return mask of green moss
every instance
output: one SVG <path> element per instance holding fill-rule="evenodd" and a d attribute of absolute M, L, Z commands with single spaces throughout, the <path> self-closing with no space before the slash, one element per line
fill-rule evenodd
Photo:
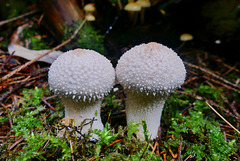
<path fill-rule="evenodd" d="M 182 156 L 183 158 L 191 155 L 195 155 L 197 160 L 228 160 L 229 156 L 234 152 L 236 144 L 234 140 L 227 142 L 225 140 L 222 132 L 217 122 L 208 120 L 208 117 L 205 117 L 201 111 L 191 110 L 190 109 L 189 114 L 190 115 L 184 116 L 180 114 L 173 118 L 172 119 L 172 123 L 168 134 L 174 135 L 174 139 L 168 139 L 164 144 L 166 148 L 177 149 L 179 146 L 182 137 L 182 150 L 183 148 Z"/>
<path fill-rule="evenodd" d="M 104 36 L 100 34 L 99 33 L 99 32 L 94 29 L 94 27 L 88 24 L 85 24 L 81 30 L 78 33 L 73 41 L 65 46 L 67 50 L 78 48 L 89 49 L 94 50 L 102 54 L 104 53 Z M 63 42 L 70 38 L 74 32 L 79 26 L 82 22 L 83 21 L 78 21 L 69 26 L 65 25 L 64 33 L 64 37 Z"/>

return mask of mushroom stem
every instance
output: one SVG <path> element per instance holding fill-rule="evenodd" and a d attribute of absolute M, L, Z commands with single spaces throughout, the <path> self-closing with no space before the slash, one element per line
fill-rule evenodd
<path fill-rule="evenodd" d="M 151 139 L 151 140 L 157 137 L 158 129 L 160 125 L 161 116 L 165 101 L 165 97 L 159 96 L 160 95 L 155 95 L 155 96 L 151 93 L 147 95 L 144 93 L 138 93 L 128 90 L 126 92 L 127 97 L 126 106 L 126 112 L 127 122 L 128 126 L 131 122 L 135 122 L 139 123 L 144 120 L 145 120 Z M 143 127 L 141 125 L 137 128 L 139 129 L 139 134 L 143 136 L 144 137 L 143 131 Z"/>
<path fill-rule="evenodd" d="M 120 10 L 124 9 L 123 8 L 121 1 L 122 0 L 117 0 L 118 5 Z"/>
<path fill-rule="evenodd" d="M 141 8 L 141 23 L 144 24 L 145 14 L 145 8 Z"/>
<path fill-rule="evenodd" d="M 90 120 L 86 120 L 84 124 L 87 123 L 89 123 L 89 124 L 84 125 L 81 131 L 82 134 L 87 134 L 89 129 L 92 128 L 93 129 L 98 129 L 102 130 L 103 128 L 103 126 L 100 115 L 101 113 L 100 109 L 102 100 L 100 100 L 89 102 L 78 101 L 74 100 L 71 98 L 62 97 L 61 100 L 65 107 L 65 118 L 73 118 L 75 121 L 75 125 L 79 127 L 83 122 L 85 119 L 89 119 Z M 90 124 L 89 122 L 93 119 L 94 117 L 94 121 L 91 128 L 91 122 Z"/>
<path fill-rule="evenodd" d="M 134 11 L 128 11 L 130 21 L 133 21 L 135 16 Z"/>

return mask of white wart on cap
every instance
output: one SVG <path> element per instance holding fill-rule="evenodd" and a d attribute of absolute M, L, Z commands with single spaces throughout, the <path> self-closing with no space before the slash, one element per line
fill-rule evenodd
<path fill-rule="evenodd" d="M 54 92 L 59 95 L 65 107 L 65 117 L 71 118 L 75 119 L 76 125 L 80 125 L 84 119 L 91 119 L 95 116 L 96 120 L 93 124 L 93 128 L 102 129 L 103 127 L 101 120 L 100 113 L 101 102 L 103 98 L 112 88 L 114 84 L 115 78 L 115 72 L 113 67 L 109 60 L 102 55 L 92 50 L 82 49 L 75 49 L 67 52 L 58 57 L 56 61 L 54 61 L 49 70 L 48 77 L 50 88 Z M 82 132 L 86 133 L 88 129 Z"/>
<path fill-rule="evenodd" d="M 186 76 L 186 71 L 183 63 L 180 57 L 171 49 L 161 44 L 153 42 L 147 44 L 143 44 L 136 46 L 125 53 L 122 56 L 118 62 L 116 69 L 117 79 L 119 83 L 123 86 L 126 91 L 127 98 L 126 107 L 127 120 L 128 124 L 132 121 L 137 122 L 144 120 L 146 121 L 152 139 L 156 137 L 157 135 L 158 126 L 160 125 L 161 114 L 164 103 L 165 98 L 172 92 L 183 84 Z"/>
<path fill-rule="evenodd" d="M 152 93 L 153 95 L 157 94 L 161 94 L 170 93 L 183 84 L 185 79 L 186 71 L 183 63 L 180 57 L 171 49 L 163 45 L 153 42 L 149 43 L 140 45 L 133 48 L 128 51 L 122 56 L 118 62 L 116 69 L 117 75 L 117 79 L 122 86 L 126 89 L 133 89 L 137 92 L 144 92 L 148 94 Z"/>

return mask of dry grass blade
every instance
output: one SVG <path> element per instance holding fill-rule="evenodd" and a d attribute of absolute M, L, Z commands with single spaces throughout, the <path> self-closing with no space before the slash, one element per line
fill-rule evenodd
<path fill-rule="evenodd" d="M 206 100 L 206 103 L 218 116 L 222 119 L 231 127 L 239 134 L 240 134 L 240 131 L 237 129 L 232 125 L 222 116 L 209 104 Z"/>
<path fill-rule="evenodd" d="M 81 24 L 76 30 L 72 36 L 67 40 L 61 44 L 57 46 L 49 51 L 32 60 L 27 62 L 18 68 L 8 74 L 1 78 L 0 82 L 1 82 L 9 78 L 15 74 L 16 73 L 20 71 L 26 67 L 30 65 L 38 60 L 43 57 L 47 55 L 53 51 L 54 51 L 62 47 L 71 41 L 77 34 L 83 26 L 85 24 L 86 20 L 87 19 L 83 20 Z"/>

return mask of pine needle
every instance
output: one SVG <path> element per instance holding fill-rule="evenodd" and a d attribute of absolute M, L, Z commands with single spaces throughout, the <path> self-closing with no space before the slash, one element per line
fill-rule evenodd
<path fill-rule="evenodd" d="M 240 134 L 240 131 L 237 129 L 232 125 L 220 114 L 206 101 L 206 103 L 218 116 L 222 119 L 231 127 L 239 134 Z"/>

